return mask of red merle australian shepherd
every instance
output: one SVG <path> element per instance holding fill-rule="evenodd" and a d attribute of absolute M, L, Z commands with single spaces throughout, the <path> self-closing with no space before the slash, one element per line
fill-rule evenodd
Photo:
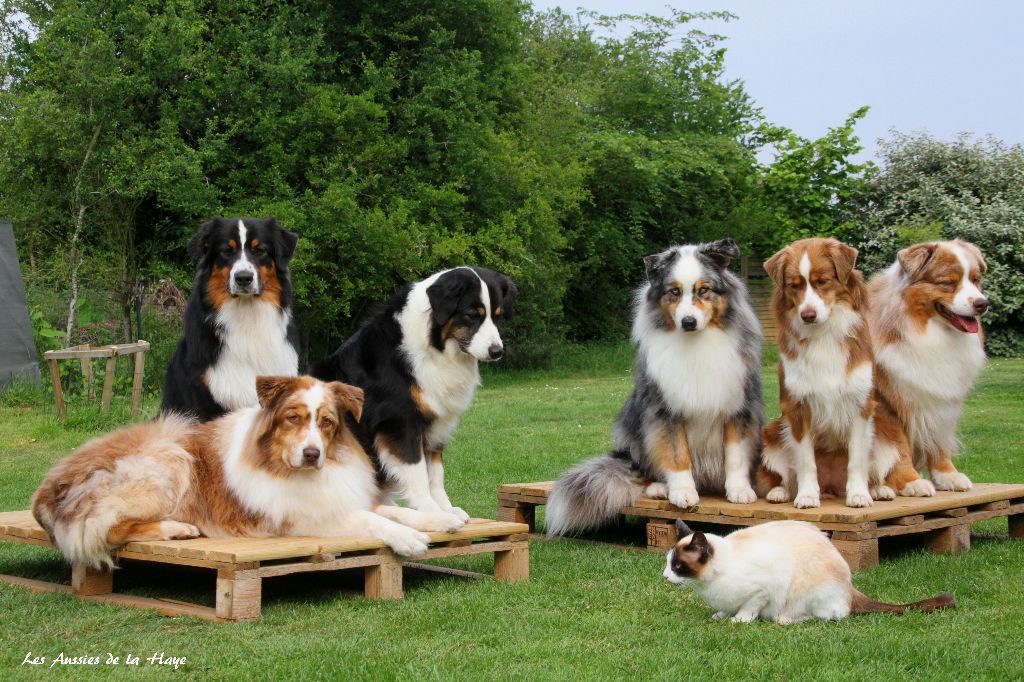
<path fill-rule="evenodd" d="M 385 498 L 396 492 L 414 510 L 452 515 L 462 524 L 470 518 L 463 510 L 452 505 L 445 490 L 442 451 L 463 412 L 467 411 L 480 380 L 477 362 L 498 360 L 505 351 L 497 324 L 506 317 L 518 293 L 512 281 L 504 275 L 485 268 L 461 267 L 440 272 L 406 287 L 365 321 L 356 333 L 312 371 L 323 380 L 337 380 L 363 388 L 367 397 L 361 421 L 349 420 L 349 426 L 375 462 Z"/>
<path fill-rule="evenodd" d="M 289 276 L 288 263 L 295 249 L 298 236 L 278 225 L 274 218 L 216 218 L 204 224 L 188 244 L 188 252 L 197 269 L 195 282 L 184 320 L 184 333 L 168 366 L 161 409 L 191 416 L 203 421 L 215 418 L 229 411 L 258 405 L 254 379 L 258 375 L 297 375 L 297 331 L 292 318 L 292 287 Z"/>

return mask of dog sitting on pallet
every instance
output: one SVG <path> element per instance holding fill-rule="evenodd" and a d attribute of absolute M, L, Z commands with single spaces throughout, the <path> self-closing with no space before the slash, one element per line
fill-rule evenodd
<path fill-rule="evenodd" d="M 424 554 L 430 539 L 423 531 L 449 531 L 463 524 L 445 515 L 375 504 L 378 491 L 373 465 L 345 424 L 345 414 L 359 420 L 363 404 L 363 390 L 338 382 L 324 383 L 310 377 L 257 377 L 255 391 L 261 406 L 234 411 L 212 422 L 199 424 L 170 413 L 154 421 L 130 426 L 89 442 L 53 467 L 33 496 L 32 509 L 35 518 L 70 562 L 95 567 L 112 566 L 111 550 L 132 541 L 238 536 L 261 537 L 285 535 L 368 536 L 381 540 L 400 555 Z"/>

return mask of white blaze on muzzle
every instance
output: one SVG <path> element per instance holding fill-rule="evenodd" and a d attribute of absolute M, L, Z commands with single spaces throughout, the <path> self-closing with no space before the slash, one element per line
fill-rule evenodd
<path fill-rule="evenodd" d="M 245 294 L 259 295 L 261 286 L 258 270 L 248 258 L 246 251 L 247 237 L 247 229 L 243 221 L 239 219 L 238 223 L 239 239 L 239 257 L 232 266 L 229 273 L 229 293 L 235 296 Z M 240 274 L 242 281 L 238 282 Z"/>
<path fill-rule="evenodd" d="M 318 411 L 325 399 L 326 395 L 322 384 L 317 384 L 306 390 L 304 400 L 309 416 L 309 422 L 301 438 L 297 440 L 292 451 L 288 453 L 290 465 L 295 468 L 300 468 L 304 466 L 313 466 L 317 469 L 322 468 L 325 460 L 325 444 L 319 428 Z M 315 449 L 319 452 L 315 463 L 306 463 L 306 449 Z"/>
<path fill-rule="evenodd" d="M 811 321 L 815 323 L 824 322 L 828 320 L 830 312 L 825 302 L 814 290 L 811 284 L 810 275 L 811 266 L 807 251 L 804 252 L 799 263 L 799 271 L 806 283 L 806 287 L 797 309 L 798 314 L 802 317 L 807 311 L 813 311 L 815 317 Z"/>
<path fill-rule="evenodd" d="M 980 290 L 970 279 L 970 262 L 967 256 L 961 248 L 953 243 L 947 246 L 957 258 L 962 268 L 963 274 L 950 308 L 950 312 L 967 317 L 974 317 L 978 314 L 973 305 L 976 300 L 986 298 Z"/>
<path fill-rule="evenodd" d="M 696 255 L 696 246 L 685 246 L 680 251 L 680 256 L 674 266 L 670 278 L 680 284 L 680 300 L 675 309 L 674 320 L 676 328 L 685 331 L 701 331 L 706 327 L 708 320 L 704 312 L 696 303 L 695 285 L 703 275 L 703 268 Z M 688 329 L 683 326 L 683 321 L 687 318 L 693 318 L 695 322 L 695 328 Z"/>
<path fill-rule="evenodd" d="M 491 315 L 492 309 L 488 287 L 482 278 L 477 275 L 481 288 L 481 300 L 485 309 L 484 320 L 472 338 L 467 350 L 475 358 L 480 361 L 490 361 L 498 358 L 492 356 L 492 350 L 500 355 L 503 350 L 503 345 L 498 328 L 494 323 Z"/>

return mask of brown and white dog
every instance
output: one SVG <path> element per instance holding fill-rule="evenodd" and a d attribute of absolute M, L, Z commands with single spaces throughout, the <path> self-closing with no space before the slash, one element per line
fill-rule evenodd
<path fill-rule="evenodd" d="M 33 514 L 68 560 L 93 566 L 112 565 L 111 551 L 126 542 L 199 537 L 304 535 L 376 537 L 400 554 L 415 555 L 426 551 L 429 538 L 420 530 L 451 531 L 447 515 L 433 515 L 395 507 L 375 506 L 378 490 L 371 461 L 344 424 L 346 413 L 358 419 L 363 407 L 363 391 L 339 382 L 324 383 L 309 377 L 257 377 L 255 387 L 261 407 L 241 409 L 201 425 L 171 413 L 150 422 L 130 426 L 89 442 L 53 467 L 32 497 Z"/>
<path fill-rule="evenodd" d="M 855 269 L 857 250 L 834 239 L 813 238 L 797 241 L 775 254 L 764 266 L 776 285 L 771 305 L 778 325 L 780 408 L 783 415 L 763 429 L 763 465 L 782 480 L 765 495 L 770 502 L 794 501 L 796 508 L 819 507 L 821 492 L 845 496 L 848 507 L 868 507 L 875 499 L 893 499 L 895 492 L 881 484 L 896 460 L 892 449 L 881 451 L 891 456 L 872 458 L 875 435 L 875 401 L 873 395 L 874 359 L 866 314 L 867 293 L 861 273 Z"/>
<path fill-rule="evenodd" d="M 972 481 L 953 466 L 951 456 L 957 448 L 956 429 L 963 403 L 986 359 L 979 317 L 987 311 L 989 303 L 980 286 L 987 267 L 979 248 L 965 241 L 955 240 L 917 244 L 900 251 L 894 264 L 873 276 L 868 287 L 871 305 L 870 322 L 877 362 L 877 390 L 880 411 L 890 417 L 901 431 L 900 464 L 890 475 L 888 483 L 902 494 L 935 494 L 927 482 L 916 478 L 918 470 L 928 469 L 934 487 L 940 490 L 970 490 Z"/>

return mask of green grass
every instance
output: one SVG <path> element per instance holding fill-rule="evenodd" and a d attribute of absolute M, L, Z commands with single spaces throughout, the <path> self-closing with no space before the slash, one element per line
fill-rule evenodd
<path fill-rule="evenodd" d="M 22 588 L 0 585 L 0 677 L 42 679 L 59 675 L 136 677 L 156 670 L 103 666 L 42 670 L 19 665 L 29 651 L 42 656 L 126 654 L 187 656 L 187 662 L 177 674 L 196 679 L 350 678 L 401 679 L 740 679 L 1020 679 L 1024 672 L 1024 636 L 1020 627 L 1024 596 L 1024 543 L 1006 540 L 1006 520 L 976 524 L 972 550 L 961 556 L 940 556 L 916 549 L 886 552 L 879 567 L 855 576 L 857 586 L 872 597 L 909 601 L 951 589 L 959 600 L 956 611 L 898 617 L 884 614 L 786 627 L 763 623 L 743 625 L 711 621 L 711 611 L 690 592 L 674 589 L 660 577 L 663 557 L 637 550 L 572 541 L 531 542 L 531 580 L 517 585 L 412 574 L 402 603 L 375 603 L 353 595 L 359 577 L 333 574 L 265 580 L 263 619 L 253 624 L 213 624 L 185 618 L 170 619 L 142 610 L 80 603 L 67 596 L 29 593 Z M 491 371 L 446 456 L 450 496 L 473 515 L 494 517 L 498 484 L 549 479 L 581 459 L 608 447 L 611 423 L 630 387 L 630 354 L 620 346 L 581 352 L 546 372 Z M 992 360 L 971 396 L 960 427 L 965 446 L 960 467 L 978 481 L 1023 481 L 1024 361 Z M 0 406 L 0 509 L 22 509 L 47 468 L 89 437 L 109 428 L 110 419 L 87 411 L 75 412 L 68 426 L 59 423 L 44 409 L 8 401 Z M 132 565 L 115 577 L 117 590 L 212 603 L 213 573 L 183 569 L 154 572 Z M 53 550 L 0 544 L 0 572 L 67 582 L 68 572 Z M 777 412 L 774 369 L 764 369 L 768 416 Z M 490 571 L 488 557 L 471 557 L 450 563 L 471 570 Z M 642 526 L 615 535 L 640 540 Z"/>

